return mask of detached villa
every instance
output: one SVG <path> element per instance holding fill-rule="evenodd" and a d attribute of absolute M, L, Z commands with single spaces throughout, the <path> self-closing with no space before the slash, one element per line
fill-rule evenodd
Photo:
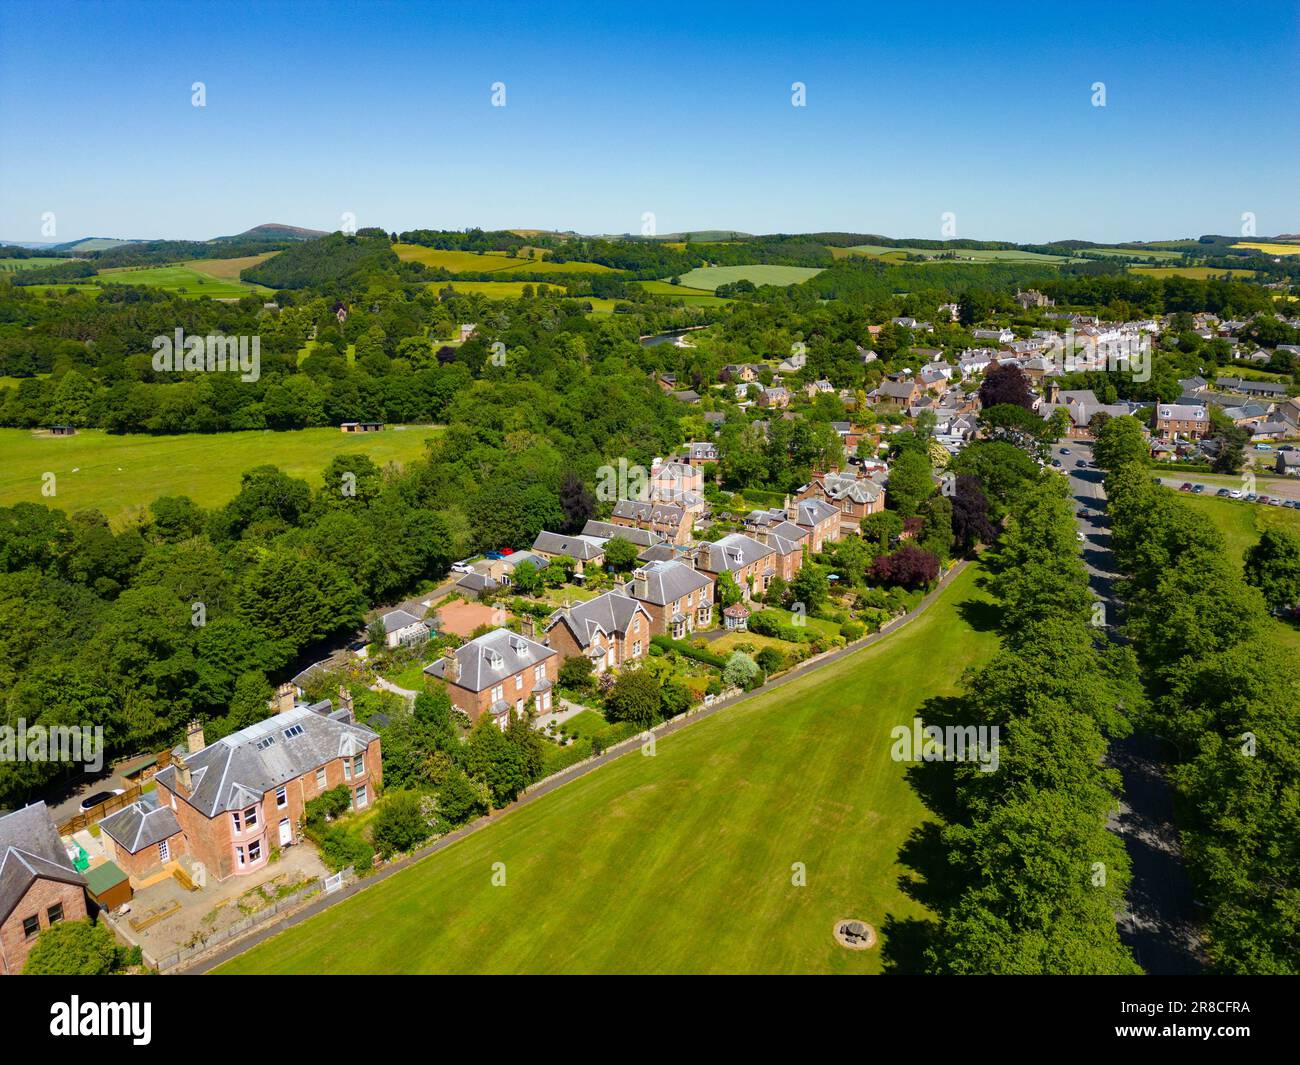
<path fill-rule="evenodd" d="M 590 659 L 596 673 L 615 668 L 629 660 L 639 660 L 646 656 L 649 648 L 653 618 L 644 605 L 620 590 L 607 592 L 588 601 L 565 607 L 550 617 L 545 627 L 546 641 L 565 659 L 581 654 Z"/>
<path fill-rule="evenodd" d="M 427 683 L 444 683 L 453 705 L 475 722 L 485 713 L 490 714 L 503 730 L 508 724 L 510 711 L 523 712 L 530 698 L 534 699 L 536 711 L 543 713 L 551 710 L 553 689 L 558 673 L 559 655 L 553 649 L 508 629 L 500 628 L 469 641 L 424 668 Z"/>

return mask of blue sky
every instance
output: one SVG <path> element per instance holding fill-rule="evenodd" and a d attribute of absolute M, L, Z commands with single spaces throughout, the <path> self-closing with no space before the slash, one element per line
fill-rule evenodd
<path fill-rule="evenodd" d="M 1300 231 L 1300 3 L 1256 3 L 1244 14 L 1218 3 L 1052 4 L 767 4 L 369 3 L 8 3 L 0 4 L 0 239 L 41 240 L 41 214 L 55 212 L 58 241 L 86 236 L 208 238 L 269 221 L 336 230 L 345 211 L 382 228 L 534 227 L 636 233 L 651 211 L 659 233 L 708 227 L 763 232 L 832 230 L 939 238 L 943 213 L 955 214 L 957 236 L 1021 241 L 1154 239 L 1240 231 L 1242 212 L 1254 212 L 1259 235 Z M 791 107 L 791 84 L 805 83 L 807 107 Z M 190 105 L 194 81 L 206 83 L 206 107 Z M 506 84 L 506 107 L 491 107 L 491 85 Z M 1106 107 L 1091 106 L 1094 82 L 1105 83 Z"/>

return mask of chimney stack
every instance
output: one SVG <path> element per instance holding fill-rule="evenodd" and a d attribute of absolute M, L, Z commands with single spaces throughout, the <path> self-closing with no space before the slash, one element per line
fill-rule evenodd
<path fill-rule="evenodd" d="M 452 683 L 458 683 L 460 674 L 460 668 L 459 661 L 455 648 L 450 648 L 446 654 L 447 663 L 444 669 L 444 679 Z"/>
<path fill-rule="evenodd" d="M 193 720 L 188 724 L 186 736 L 188 753 L 193 754 L 204 749 L 205 745 L 203 725 L 200 720 Z"/>
<path fill-rule="evenodd" d="M 532 615 L 525 614 L 520 620 L 520 628 L 521 634 L 527 638 L 531 639 L 535 639 L 535 623 Z"/>
<path fill-rule="evenodd" d="M 646 599 L 648 596 L 648 576 L 644 569 L 637 569 L 633 575 L 633 597 L 637 599 Z"/>
<path fill-rule="evenodd" d="M 788 494 L 785 497 L 785 508 L 787 520 L 793 522 L 797 521 L 798 511 L 797 502 L 793 502 Z"/>
<path fill-rule="evenodd" d="M 173 763 L 175 767 L 175 777 L 180 794 L 184 797 L 188 797 L 192 791 L 192 781 L 190 768 L 185 760 L 181 759 Z"/>
<path fill-rule="evenodd" d="M 289 681 L 278 686 L 272 704 L 272 708 L 275 713 L 282 713 L 293 708 L 296 702 L 297 691 L 295 685 Z"/>
<path fill-rule="evenodd" d="M 340 708 L 347 711 L 350 720 L 354 720 L 354 703 L 352 694 L 346 686 L 341 684 L 339 687 L 339 702 Z"/>

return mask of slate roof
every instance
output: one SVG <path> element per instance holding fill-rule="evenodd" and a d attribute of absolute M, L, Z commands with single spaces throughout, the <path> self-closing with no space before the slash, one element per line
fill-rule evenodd
<path fill-rule="evenodd" d="M 100 829 L 130 853 L 135 854 L 179 833 L 181 829 L 177 818 L 170 806 L 159 805 L 155 794 L 143 795 L 139 800 L 100 821 Z"/>
<path fill-rule="evenodd" d="M 385 614 L 381 619 L 386 634 L 390 633 L 419 624 L 426 624 L 422 619 L 404 610 L 398 609 Z"/>
<path fill-rule="evenodd" d="M 469 641 L 452 651 L 459 665 L 459 676 L 454 682 L 457 686 L 475 692 L 484 690 L 522 670 L 542 662 L 556 654 L 554 650 L 508 629 L 500 628 Z M 444 657 L 424 668 L 423 673 L 445 680 L 445 669 L 449 661 Z"/>
<path fill-rule="evenodd" d="M 731 533 L 714 542 L 701 544 L 697 562 L 702 570 L 713 573 L 731 572 L 776 554 L 774 548 L 742 534 Z"/>
<path fill-rule="evenodd" d="M 620 538 L 636 546 L 651 547 L 661 542 L 662 538 L 651 530 L 628 527 L 588 519 L 580 535 L 601 540 Z"/>
<path fill-rule="evenodd" d="M 221 739 L 192 754 L 181 754 L 181 760 L 190 769 L 191 785 L 188 797 L 179 786 L 175 764 L 157 773 L 157 782 L 182 795 L 207 817 L 252 805 L 270 790 L 310 772 L 335 759 L 361 754 L 378 735 L 370 729 L 340 718 L 339 712 L 328 715 L 317 711 L 329 708 L 329 701 L 311 707 L 300 704 Z"/>
<path fill-rule="evenodd" d="M 476 592 L 487 590 L 495 590 L 500 587 L 499 583 L 491 577 L 476 572 L 472 572 L 463 575 L 456 583 L 457 587 Z"/>
<path fill-rule="evenodd" d="M 879 496 L 882 489 L 880 485 L 868 479 L 856 477 L 853 473 L 828 473 L 823 476 L 822 488 L 830 499 L 839 500 L 847 499 L 855 503 L 864 504 L 875 501 Z"/>
<path fill-rule="evenodd" d="M 624 519 L 674 527 L 679 526 L 687 519 L 685 508 L 667 503 L 647 502 L 625 499 L 617 501 L 613 509 L 613 515 Z"/>
<path fill-rule="evenodd" d="M 534 551 L 543 552 L 547 554 L 567 556 L 577 561 L 587 562 L 600 557 L 603 553 L 603 547 L 591 539 L 580 536 L 569 536 L 543 530 L 538 535 L 532 546 Z"/>
<path fill-rule="evenodd" d="M 620 590 L 607 592 L 583 603 L 575 604 L 567 610 L 561 610 L 552 615 L 544 630 L 548 632 L 558 625 L 563 624 L 569 628 L 579 646 L 583 648 L 589 647 L 597 634 L 611 635 L 627 633 L 635 615 L 642 614 L 649 623 L 650 615 L 640 603 Z"/>
<path fill-rule="evenodd" d="M 6 921 L 34 881 L 44 878 L 75 885 L 85 885 L 85 879 L 71 864 L 48 809 L 44 803 L 38 802 L 0 817 L 0 923 Z"/>
<path fill-rule="evenodd" d="M 633 581 L 626 587 L 629 594 L 643 601 L 662 606 L 679 599 L 698 589 L 706 588 L 712 583 L 709 577 L 685 563 L 677 561 L 652 562 L 635 571 Z M 645 594 L 639 596 L 636 592 L 638 575 L 645 578 Z"/>

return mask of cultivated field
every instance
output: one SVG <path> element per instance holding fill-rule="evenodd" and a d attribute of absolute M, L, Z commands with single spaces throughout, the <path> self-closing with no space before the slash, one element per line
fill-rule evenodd
<path fill-rule="evenodd" d="M 365 453 L 381 466 L 390 461 L 404 462 L 423 454 L 425 439 L 439 430 L 427 427 L 412 427 L 371 434 L 342 434 L 336 427 L 284 432 L 261 431 L 168 436 L 112 435 L 96 430 L 79 430 L 74 437 L 58 438 L 18 429 L 0 429 L 0 506 L 24 501 L 46 504 L 69 512 L 96 507 L 120 527 L 160 495 L 184 494 L 207 508 L 222 504 L 237 492 L 243 471 L 268 463 L 319 486 L 321 471 L 336 454 Z M 56 493 L 52 498 L 42 495 L 43 476 L 54 473 Z"/>
<path fill-rule="evenodd" d="M 211 273 L 201 272 L 191 264 L 140 268 L 118 268 L 101 271 L 96 279 L 98 285 L 115 284 L 142 285 L 191 298 L 210 297 L 216 299 L 235 299 L 252 294 L 270 294 L 274 291 L 264 286 L 243 283 L 236 280 L 223 279 Z"/>
<path fill-rule="evenodd" d="M 1223 277 L 1227 275 L 1234 277 L 1252 277 L 1256 272 L 1249 269 L 1197 267 L 1137 266 L 1131 266 L 1128 271 L 1139 274 L 1160 277 L 1177 276 L 1200 280 Z"/>
<path fill-rule="evenodd" d="M 65 258 L 55 257 L 33 257 L 29 258 L 0 258 L 0 272 L 10 272 L 54 265 L 71 261 Z"/>
<path fill-rule="evenodd" d="M 181 264 L 202 274 L 214 277 L 221 280 L 238 282 L 240 271 L 259 265 L 279 253 L 274 251 L 256 255 L 219 259 L 192 260 Z"/>
<path fill-rule="evenodd" d="M 910 722 L 926 697 L 955 690 L 963 669 L 991 655 L 996 637 L 972 627 L 984 601 L 971 568 L 924 614 L 878 644 L 659 741 L 653 758 L 635 752 L 500 818 L 496 823 L 232 960 L 218 971 L 236 973 L 761 973 L 877 973 L 883 957 L 907 952 L 903 940 L 891 940 L 892 920 L 924 920 L 928 911 L 899 887 L 910 872 L 898 860 L 901 845 L 929 815 L 906 778 L 906 766 L 890 759 L 890 728 Z M 847 952 L 832 940 L 833 922 L 853 915 L 877 926 L 883 946 L 865 952 Z M 806 868 L 806 887 L 792 884 L 794 862 Z M 503 863 L 507 883 L 493 887 L 494 863 Z"/>
<path fill-rule="evenodd" d="M 1051 255 L 1014 249 L 973 249 L 959 248 L 950 250 L 960 261 L 991 262 L 1021 262 L 1055 264 L 1075 260 L 1063 255 Z M 903 261 L 907 255 L 921 256 L 934 261 L 953 261 L 938 258 L 949 253 L 943 250 L 914 247 L 897 247 L 873 245 L 860 245 L 847 248 L 832 248 L 832 254 L 839 258 L 849 255 L 863 255 L 897 263 Z"/>
<path fill-rule="evenodd" d="M 511 272 L 544 273 L 614 273 L 608 266 L 584 262 L 554 263 L 544 259 L 531 259 L 522 255 L 512 258 L 502 253 L 491 252 L 480 254 L 465 251 L 436 249 L 418 245 L 397 243 L 392 248 L 401 260 L 421 262 L 432 268 L 443 268 L 452 273 Z"/>
<path fill-rule="evenodd" d="M 551 292 L 563 294 L 567 291 L 564 285 L 544 282 L 508 281 L 466 281 L 454 280 L 429 282 L 427 286 L 437 291 L 450 287 L 460 293 L 477 293 L 492 299 L 517 299 L 521 297 L 525 286 L 529 286 L 536 292 L 540 285 L 546 285 Z"/>
<path fill-rule="evenodd" d="M 815 268 L 757 264 L 744 266 L 704 267 L 694 269 L 680 276 L 681 286 L 689 289 L 706 290 L 711 293 L 720 285 L 747 279 L 758 286 L 765 285 L 785 286 L 801 283 L 823 271 Z"/>
<path fill-rule="evenodd" d="M 681 284 L 674 285 L 667 281 L 642 281 L 638 283 L 644 291 L 651 294 L 670 296 L 681 300 L 688 306 L 724 306 L 732 301 L 714 295 L 712 291 L 704 288 L 692 288 Z"/>
<path fill-rule="evenodd" d="M 1241 249 L 1254 249 L 1271 256 L 1283 256 L 1300 254 L 1300 243 L 1239 242 L 1231 247 Z"/>

